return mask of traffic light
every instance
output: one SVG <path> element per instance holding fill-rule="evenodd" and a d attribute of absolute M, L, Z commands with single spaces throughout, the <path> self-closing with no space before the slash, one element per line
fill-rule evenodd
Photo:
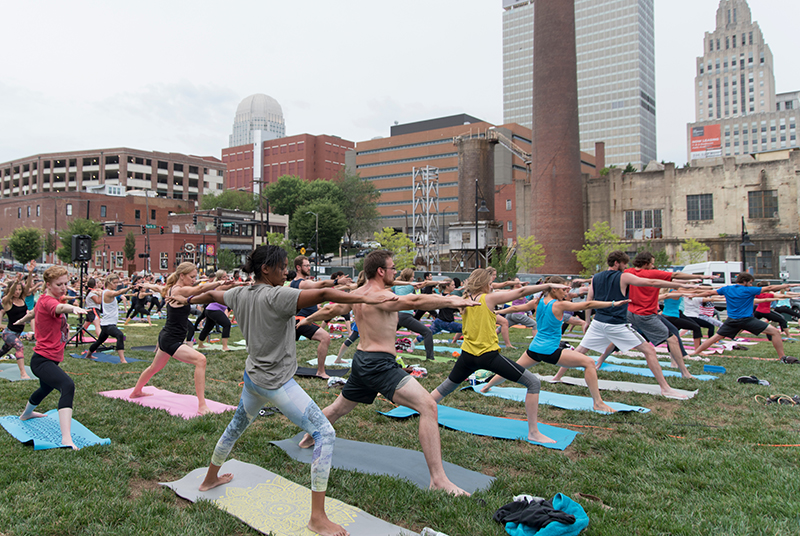
<path fill-rule="evenodd" d="M 215 227 L 219 227 L 219 218 L 215 217 L 214 217 L 214 221 L 213 219 L 214 225 Z"/>
<path fill-rule="evenodd" d="M 117 230 L 119 233 L 123 233 L 123 224 L 122 222 L 118 222 L 117 225 Z"/>
<path fill-rule="evenodd" d="M 146 234 L 146 227 L 145 225 L 141 225 L 141 234 Z"/>
<path fill-rule="evenodd" d="M 106 235 L 109 236 L 114 236 L 114 227 L 112 226 L 107 226 L 109 225 L 105 226 Z"/>
<path fill-rule="evenodd" d="M 162 226 L 160 226 L 159 231 L 160 229 L 160 234 L 164 235 L 164 227 Z"/>
<path fill-rule="evenodd" d="M 193 224 L 196 225 L 197 225 L 198 221 L 198 217 L 197 214 L 193 214 Z"/>

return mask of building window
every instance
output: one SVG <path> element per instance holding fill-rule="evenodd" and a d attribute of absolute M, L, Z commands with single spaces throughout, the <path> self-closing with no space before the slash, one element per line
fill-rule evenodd
<path fill-rule="evenodd" d="M 766 275 L 774 275 L 773 268 L 773 255 L 772 251 L 746 251 L 745 253 L 746 261 L 748 269 L 752 269 L 755 274 Z"/>
<path fill-rule="evenodd" d="M 36 216 L 39 217 L 40 217 L 41 213 L 40 205 L 37 205 L 36 208 Z"/>
<path fill-rule="evenodd" d="M 754 191 L 748 192 L 749 218 L 778 218 L 778 199 L 776 190 L 764 190 L 762 191 Z"/>
<path fill-rule="evenodd" d="M 513 232 L 513 223 L 510 219 L 507 223 L 507 231 L 509 232 Z"/>
<path fill-rule="evenodd" d="M 100 210 L 100 217 L 105 218 L 107 214 L 107 208 L 105 205 L 101 205 Z"/>
<path fill-rule="evenodd" d="M 22 211 L 21 207 L 18 207 L 18 219 L 21 219 L 22 215 Z"/>
<path fill-rule="evenodd" d="M 27 206 L 27 217 L 30 218 L 31 216 L 31 207 L 29 206 Z"/>
<path fill-rule="evenodd" d="M 141 211 L 138 209 L 136 209 L 135 212 L 135 218 L 136 220 L 140 220 L 141 218 Z"/>
<path fill-rule="evenodd" d="M 512 210 L 512 202 L 509 198 L 507 201 L 506 199 L 506 210 Z"/>
<path fill-rule="evenodd" d="M 625 239 L 643 239 L 662 238 L 662 217 L 663 211 L 660 209 L 648 210 L 625 211 Z"/>
<path fill-rule="evenodd" d="M 71 203 L 68 203 L 66 206 L 66 215 L 68 216 L 72 216 L 73 212 L 73 208 Z"/>
<path fill-rule="evenodd" d="M 116 257 L 116 267 L 121 269 L 124 265 L 124 257 L 123 252 L 117 252 Z"/>
<path fill-rule="evenodd" d="M 692 221 L 713 220 L 713 194 L 701 194 L 697 195 L 687 195 L 687 220 Z"/>

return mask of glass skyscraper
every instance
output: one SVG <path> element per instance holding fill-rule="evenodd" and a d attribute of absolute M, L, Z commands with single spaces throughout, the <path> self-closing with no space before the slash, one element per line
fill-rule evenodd
<path fill-rule="evenodd" d="M 608 165 L 626 166 L 629 162 L 640 169 L 656 158 L 655 75 L 654 50 L 654 0 L 575 0 L 576 41 L 580 139 L 582 151 L 593 152 L 595 142 L 605 142 L 605 160 Z M 533 30 L 534 0 L 503 0 L 504 123 L 515 122 L 528 127 L 532 126 L 533 72 Z"/>

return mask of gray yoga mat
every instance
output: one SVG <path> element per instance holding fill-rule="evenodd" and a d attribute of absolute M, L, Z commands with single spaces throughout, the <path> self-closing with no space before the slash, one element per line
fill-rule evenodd
<path fill-rule="evenodd" d="M 312 534 L 306 527 L 310 514 L 311 491 L 297 484 L 258 466 L 231 459 L 224 463 L 218 474 L 233 473 L 233 481 L 204 492 L 198 490 L 208 468 L 197 468 L 180 480 L 160 484 L 173 490 L 178 495 L 193 502 L 206 500 L 262 533 L 277 536 L 307 536 Z M 418 536 L 417 534 L 379 519 L 360 509 L 326 496 L 325 509 L 330 520 L 341 525 L 353 536 Z"/>
<path fill-rule="evenodd" d="M 430 475 L 422 452 L 400 448 L 337 438 L 335 442 L 333 461 L 334 468 L 370 474 L 386 475 L 408 480 L 421 489 L 429 489 Z M 443 462 L 444 469 L 449 479 L 455 484 L 470 493 L 489 488 L 495 479 L 491 477 L 448 462 Z M 294 438 L 270 442 L 285 451 L 291 458 L 304 463 L 311 463 L 312 449 L 302 449 L 297 445 L 305 432 L 300 432 Z"/>

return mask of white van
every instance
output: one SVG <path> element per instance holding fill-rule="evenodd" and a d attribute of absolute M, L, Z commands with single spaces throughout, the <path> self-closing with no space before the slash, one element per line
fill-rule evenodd
<path fill-rule="evenodd" d="M 711 280 L 706 280 L 705 283 L 710 283 L 713 287 L 717 288 L 722 286 L 735 284 L 736 278 L 741 271 L 741 263 L 736 261 L 713 261 L 709 262 L 697 263 L 687 265 L 679 271 L 684 273 L 702 275 L 712 275 L 715 277 Z"/>

